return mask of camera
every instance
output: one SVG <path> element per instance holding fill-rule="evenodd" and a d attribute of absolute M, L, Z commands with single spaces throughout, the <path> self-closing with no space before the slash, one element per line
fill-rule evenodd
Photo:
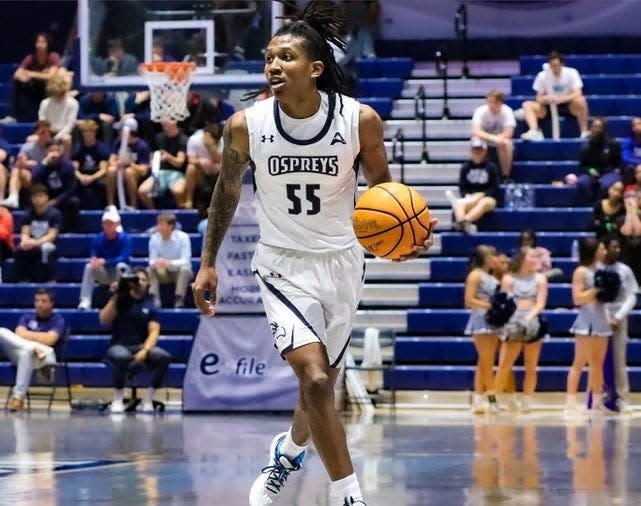
<path fill-rule="evenodd" d="M 125 274 L 127 275 L 122 275 L 119 279 L 117 290 L 120 293 L 129 293 L 130 290 L 135 287 L 138 286 L 140 281 L 137 275 L 133 274 Z"/>

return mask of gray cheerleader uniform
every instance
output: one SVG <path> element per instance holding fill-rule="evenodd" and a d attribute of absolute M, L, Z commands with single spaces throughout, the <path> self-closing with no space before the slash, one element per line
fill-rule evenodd
<path fill-rule="evenodd" d="M 473 309 L 464 331 L 465 335 L 484 334 L 499 334 L 500 328 L 489 325 L 485 320 L 486 309 Z M 484 271 L 481 274 L 481 278 L 474 297 L 481 299 L 489 299 L 495 292 L 499 283 L 496 278 Z"/>
<path fill-rule="evenodd" d="M 538 291 L 536 280 L 536 272 L 528 276 L 523 276 L 513 275 L 512 297 L 517 305 L 520 300 L 529 300 L 536 302 Z M 517 309 L 511 319 L 511 320 L 522 320 L 530 313 L 531 309 Z M 534 342 L 547 337 L 549 335 L 544 335 L 530 342 Z M 507 339 L 507 334 L 504 332 L 502 339 Z"/>
<path fill-rule="evenodd" d="M 570 328 L 570 333 L 583 336 L 612 336 L 612 330 L 608 318 L 605 304 L 597 302 L 595 303 L 585 304 L 580 307 L 578 315 L 576 319 Z M 595 271 L 591 269 L 586 269 L 585 282 L 585 289 L 594 288 L 594 277 Z"/>

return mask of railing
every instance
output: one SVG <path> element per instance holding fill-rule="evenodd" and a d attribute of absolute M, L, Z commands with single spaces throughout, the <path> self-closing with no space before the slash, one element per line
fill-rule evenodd
<path fill-rule="evenodd" d="M 415 119 L 422 121 L 422 152 L 421 161 L 425 163 L 429 162 L 429 154 L 427 148 L 426 123 L 427 119 L 426 102 L 426 95 L 424 87 L 421 85 L 418 90 L 416 96 L 414 97 L 415 111 Z"/>
<path fill-rule="evenodd" d="M 462 40 L 462 77 L 469 78 L 470 74 L 467 62 L 467 34 L 468 26 L 467 9 L 465 4 L 461 4 L 457 10 L 455 15 L 454 22 L 455 33 L 458 39 Z"/>
<path fill-rule="evenodd" d="M 392 139 L 392 144 L 391 163 L 400 163 L 400 182 L 403 183 L 405 182 L 404 172 L 405 158 L 405 139 L 403 129 L 399 128 L 396 133 Z"/>
<path fill-rule="evenodd" d="M 437 49 L 435 53 L 435 58 L 436 72 L 443 80 L 443 102 L 442 119 L 449 119 L 450 113 L 448 102 L 448 63 L 446 51 L 443 49 Z"/>

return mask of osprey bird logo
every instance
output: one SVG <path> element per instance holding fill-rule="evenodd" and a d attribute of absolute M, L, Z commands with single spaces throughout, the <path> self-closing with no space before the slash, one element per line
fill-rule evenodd
<path fill-rule="evenodd" d="M 273 336 L 275 340 L 278 340 L 283 338 L 286 337 L 286 330 L 280 326 L 279 325 L 278 323 L 274 322 L 270 322 L 270 325 Z"/>

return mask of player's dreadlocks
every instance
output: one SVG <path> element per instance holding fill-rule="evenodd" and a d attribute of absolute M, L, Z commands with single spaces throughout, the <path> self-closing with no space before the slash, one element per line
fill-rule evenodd
<path fill-rule="evenodd" d="M 286 1 L 282 2 L 295 9 L 294 14 L 282 17 L 287 21 L 273 36 L 291 35 L 303 40 L 304 47 L 311 61 L 322 61 L 324 65 L 324 70 L 317 80 L 317 89 L 327 92 L 348 95 L 349 91 L 344 72 L 336 61 L 331 44 L 335 45 L 340 51 L 345 51 L 346 44 L 341 33 L 345 18 L 341 11 L 331 2 L 324 0 L 311 0 L 301 12 L 295 5 Z M 245 95 L 247 99 L 254 98 L 267 90 L 265 89 Z"/>

